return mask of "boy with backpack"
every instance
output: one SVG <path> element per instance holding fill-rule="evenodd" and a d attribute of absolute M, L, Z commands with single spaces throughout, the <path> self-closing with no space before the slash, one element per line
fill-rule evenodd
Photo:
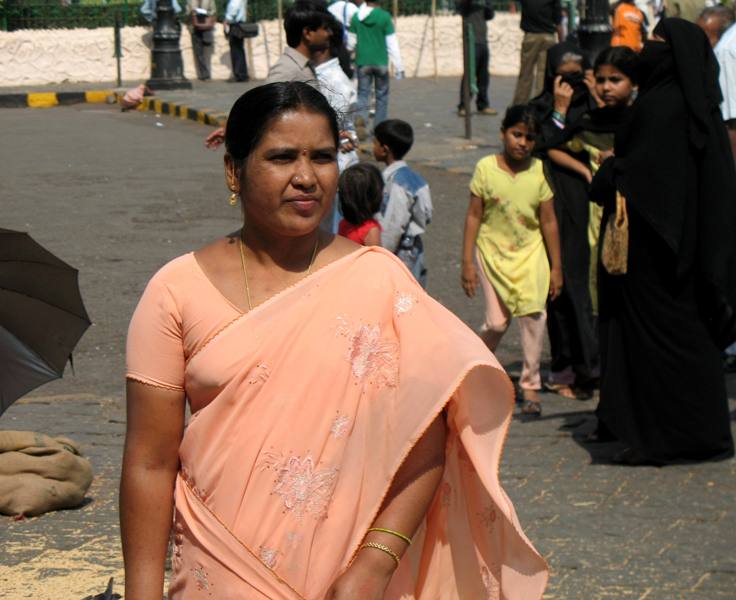
<path fill-rule="evenodd" d="M 384 186 L 383 202 L 378 220 L 382 228 L 381 245 L 398 256 L 410 270 L 422 287 L 426 287 L 427 274 L 422 236 L 431 220 L 432 212 L 432 203 L 430 191 L 426 181 L 409 167 L 403 159 L 413 145 L 413 131 L 409 123 L 398 119 L 389 119 L 381 122 L 375 127 L 373 153 L 376 160 L 384 163 L 386 167 L 383 172 Z"/>

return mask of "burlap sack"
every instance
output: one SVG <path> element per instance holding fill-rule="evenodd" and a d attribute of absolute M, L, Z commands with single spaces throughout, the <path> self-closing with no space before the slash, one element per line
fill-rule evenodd
<path fill-rule="evenodd" d="M 80 456 L 75 443 L 65 438 L 54 439 L 41 433 L 16 431 L 0 431 L 0 513 L 8 515 L 20 515 L 35 516 L 45 512 L 78 506 L 82 501 L 92 481 L 93 476 L 90 461 Z"/>

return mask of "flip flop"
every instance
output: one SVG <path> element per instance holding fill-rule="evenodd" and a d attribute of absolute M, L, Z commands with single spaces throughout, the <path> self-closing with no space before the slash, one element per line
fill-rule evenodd
<path fill-rule="evenodd" d="M 546 390 L 568 399 L 584 400 L 588 400 L 593 397 L 593 393 L 583 390 L 579 390 L 577 391 L 569 385 L 565 384 L 559 384 L 545 383 L 544 386 Z"/>
<path fill-rule="evenodd" d="M 542 412 L 541 403 L 537 401 L 525 400 L 521 409 L 521 413 L 528 416 L 541 416 Z"/>

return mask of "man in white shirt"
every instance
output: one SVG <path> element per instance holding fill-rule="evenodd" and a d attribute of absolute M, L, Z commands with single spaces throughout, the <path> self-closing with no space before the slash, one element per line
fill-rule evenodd
<path fill-rule="evenodd" d="M 187 12 L 190 18 L 190 30 L 197 78 L 201 81 L 207 81 L 211 79 L 211 57 L 214 47 L 214 28 L 216 21 L 216 6 L 214 0 L 187 0 Z"/>
<path fill-rule="evenodd" d="M 239 23 L 245 23 L 247 19 L 247 0 L 229 0 L 226 9 L 224 20 L 230 51 L 232 74 L 228 81 L 231 82 L 245 82 L 249 81 L 249 77 L 244 45 L 244 38 L 239 32 Z"/>
<path fill-rule="evenodd" d="M 352 18 L 358 11 L 358 6 L 362 4 L 364 0 L 337 0 L 328 6 L 329 12 L 334 16 L 343 28 L 342 36 L 343 42 L 338 51 L 338 59 L 341 67 L 345 74 L 349 79 L 353 78 L 354 71 L 353 71 L 349 41 L 348 31 Z"/>
<path fill-rule="evenodd" d="M 337 0 L 328 6 L 328 10 L 344 27 L 346 31 L 353 17 L 358 11 L 358 6 L 363 3 L 363 0 Z M 345 39 L 347 39 L 347 33 L 345 33 Z"/>

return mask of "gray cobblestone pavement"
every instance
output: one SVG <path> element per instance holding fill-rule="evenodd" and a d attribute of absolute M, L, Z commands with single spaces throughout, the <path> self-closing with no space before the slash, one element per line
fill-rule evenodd
<path fill-rule="evenodd" d="M 75 351 L 75 374 L 40 388 L 0 416 L 0 428 L 33 430 L 75 438 L 94 464 L 96 476 L 84 507 L 20 521 L 0 517 L 0 595 L 9 599 L 76 599 L 103 591 L 109 576 L 123 581 L 117 522 L 117 486 L 125 423 L 123 395 L 124 341 L 128 319 L 148 277 L 164 262 L 238 226 L 237 212 L 228 207 L 220 154 L 203 150 L 201 143 L 207 127 L 149 113 L 120 113 L 112 107 L 82 105 L 48 110 L 0 110 L 2 176 L 2 227 L 27 230 L 41 243 L 79 269 L 83 295 L 94 323 Z M 578 402 L 546 394 L 542 419 L 526 422 L 517 418 L 512 424 L 502 465 L 502 478 L 530 538 L 551 564 L 551 576 L 547 599 L 715 599 L 736 597 L 736 560 L 735 461 L 664 468 L 622 468 L 605 463 L 611 447 L 589 448 L 578 441 L 592 426 L 593 402 Z M 489 152 L 499 120 L 491 116 L 474 119 L 489 146 L 457 150 L 447 142 L 462 133 L 462 121 L 454 115 L 457 80 L 424 81 L 408 80 L 393 87 L 392 113 L 417 124 L 417 145 L 408 158 L 416 163 L 434 162 L 442 168 L 418 167 L 432 187 L 437 212 L 427 240 L 431 293 L 473 327 L 481 319 L 481 300 L 467 301 L 459 287 L 459 259 L 468 175 L 452 171 L 469 170 L 479 155 Z M 518 374 L 520 350 L 515 326 L 500 348 L 499 357 L 512 374 Z M 511 80 L 493 79 L 499 108 L 510 94 Z"/>

